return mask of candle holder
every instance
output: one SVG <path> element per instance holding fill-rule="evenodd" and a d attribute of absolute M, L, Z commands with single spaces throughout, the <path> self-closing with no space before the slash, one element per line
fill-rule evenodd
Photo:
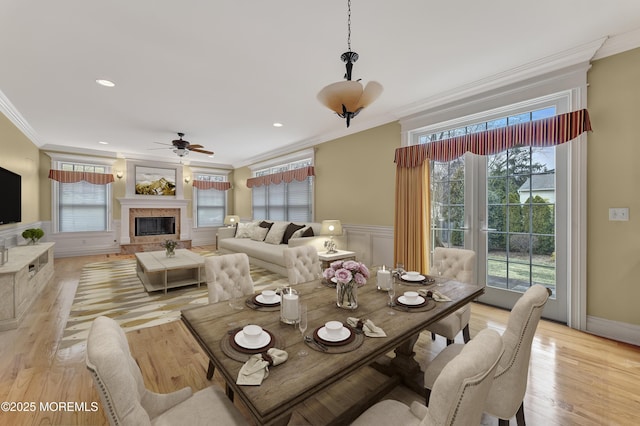
<path fill-rule="evenodd" d="M 290 287 L 287 287 L 281 290 L 280 316 L 280 320 L 284 323 L 289 324 L 296 324 L 298 320 L 299 316 L 299 298 L 298 294 L 296 290 Z"/>

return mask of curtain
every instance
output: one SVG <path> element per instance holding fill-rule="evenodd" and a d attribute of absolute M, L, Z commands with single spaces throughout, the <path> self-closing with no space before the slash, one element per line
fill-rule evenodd
<path fill-rule="evenodd" d="M 113 174 L 107 174 L 90 172 L 72 171 L 67 171 L 51 169 L 49 172 L 49 178 L 63 183 L 76 183 L 82 181 L 98 185 L 105 185 L 114 182 Z"/>
<path fill-rule="evenodd" d="M 192 186 L 200 190 L 208 190 L 212 189 L 220 191 L 225 191 L 231 189 L 231 183 L 227 181 L 223 182 L 218 182 L 220 181 L 215 182 L 199 180 L 193 180 Z"/>
<path fill-rule="evenodd" d="M 396 263 L 403 263 L 406 270 L 412 270 L 424 272 L 429 270 L 429 257 L 428 244 L 424 243 L 429 240 L 430 224 L 430 181 L 429 162 L 423 162 L 420 166 L 411 168 L 397 167 L 396 176 L 396 190 L 395 203 L 396 207 L 395 218 L 394 259 Z"/>
<path fill-rule="evenodd" d="M 259 187 L 265 185 L 285 183 L 290 183 L 294 180 L 299 181 L 303 181 L 311 176 L 315 176 L 314 166 L 308 166 L 302 168 L 266 175 L 256 177 L 247 179 L 246 183 L 248 188 Z"/>

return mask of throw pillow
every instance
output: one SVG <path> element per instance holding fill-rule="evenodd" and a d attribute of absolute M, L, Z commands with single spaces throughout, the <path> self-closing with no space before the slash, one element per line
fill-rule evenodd
<path fill-rule="evenodd" d="M 283 244 L 288 244 L 289 240 L 296 231 L 300 229 L 304 228 L 304 225 L 298 225 L 291 223 L 287 226 L 287 227 L 284 233 L 282 241 Z"/>
<path fill-rule="evenodd" d="M 273 222 L 268 222 L 263 220 L 259 224 L 259 226 L 267 229 L 268 230 L 270 229 L 273 224 Z"/>
<path fill-rule="evenodd" d="M 305 230 L 303 231 L 302 236 L 303 237 L 312 237 L 314 236 L 314 232 L 312 227 L 310 226 Z"/>
<path fill-rule="evenodd" d="M 270 244 L 281 244 L 283 239 L 284 233 L 289 224 L 290 223 L 284 222 L 275 222 L 272 226 L 267 235 L 264 241 Z"/>
<path fill-rule="evenodd" d="M 255 224 L 253 222 L 250 222 L 246 223 L 238 223 L 235 238 L 251 238 L 253 228 L 254 228 Z"/>
<path fill-rule="evenodd" d="M 310 226 L 306 226 L 302 228 L 301 228 L 294 232 L 291 238 L 298 238 L 302 237 L 302 235 L 309 227 Z"/>
<path fill-rule="evenodd" d="M 250 238 L 255 241 L 264 241 L 264 240 L 266 236 L 269 231 L 269 228 L 267 228 L 259 226 L 254 226 L 251 233 L 251 237 Z"/>

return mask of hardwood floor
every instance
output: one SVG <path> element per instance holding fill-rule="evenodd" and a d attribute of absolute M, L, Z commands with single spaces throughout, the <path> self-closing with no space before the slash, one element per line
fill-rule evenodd
<path fill-rule="evenodd" d="M 84 363 L 84 344 L 78 344 L 66 349 L 58 349 L 83 264 L 124 257 L 117 255 L 56 259 L 54 278 L 33 305 L 18 329 L 0 332 L 0 402 L 6 401 L 30 410 L 26 412 L 0 412 L 0 425 L 98 425 L 107 424 L 99 399 Z M 640 348 L 580 332 L 559 324 L 542 320 L 538 327 L 532 350 L 528 389 L 525 399 L 525 415 L 529 425 L 623 425 L 636 424 L 640 409 Z M 197 390 L 213 384 L 206 380 L 207 359 L 180 321 L 128 333 L 131 349 L 142 370 L 147 388 L 159 392 L 169 392 L 188 385 Z M 471 336 L 487 326 L 502 332 L 506 324 L 509 312 L 474 303 L 472 307 Z M 428 335 L 422 335 L 416 344 L 417 359 L 424 365 L 446 345 L 442 337 L 433 342 Z M 386 397 L 409 403 L 423 398 L 398 385 Z M 498 424 L 496 419 L 485 416 L 482 424 Z M 64 410 L 64 403 L 81 404 L 76 409 Z M 92 411 L 92 402 L 98 402 L 99 410 Z M 216 374 L 213 385 L 223 385 Z M 247 413 L 240 403 L 235 402 L 239 409 Z"/>

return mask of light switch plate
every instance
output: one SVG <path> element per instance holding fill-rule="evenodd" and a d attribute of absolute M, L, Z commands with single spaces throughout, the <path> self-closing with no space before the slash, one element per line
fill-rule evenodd
<path fill-rule="evenodd" d="M 629 219 L 629 208 L 609 208 L 609 220 L 612 221 L 628 221 Z"/>

